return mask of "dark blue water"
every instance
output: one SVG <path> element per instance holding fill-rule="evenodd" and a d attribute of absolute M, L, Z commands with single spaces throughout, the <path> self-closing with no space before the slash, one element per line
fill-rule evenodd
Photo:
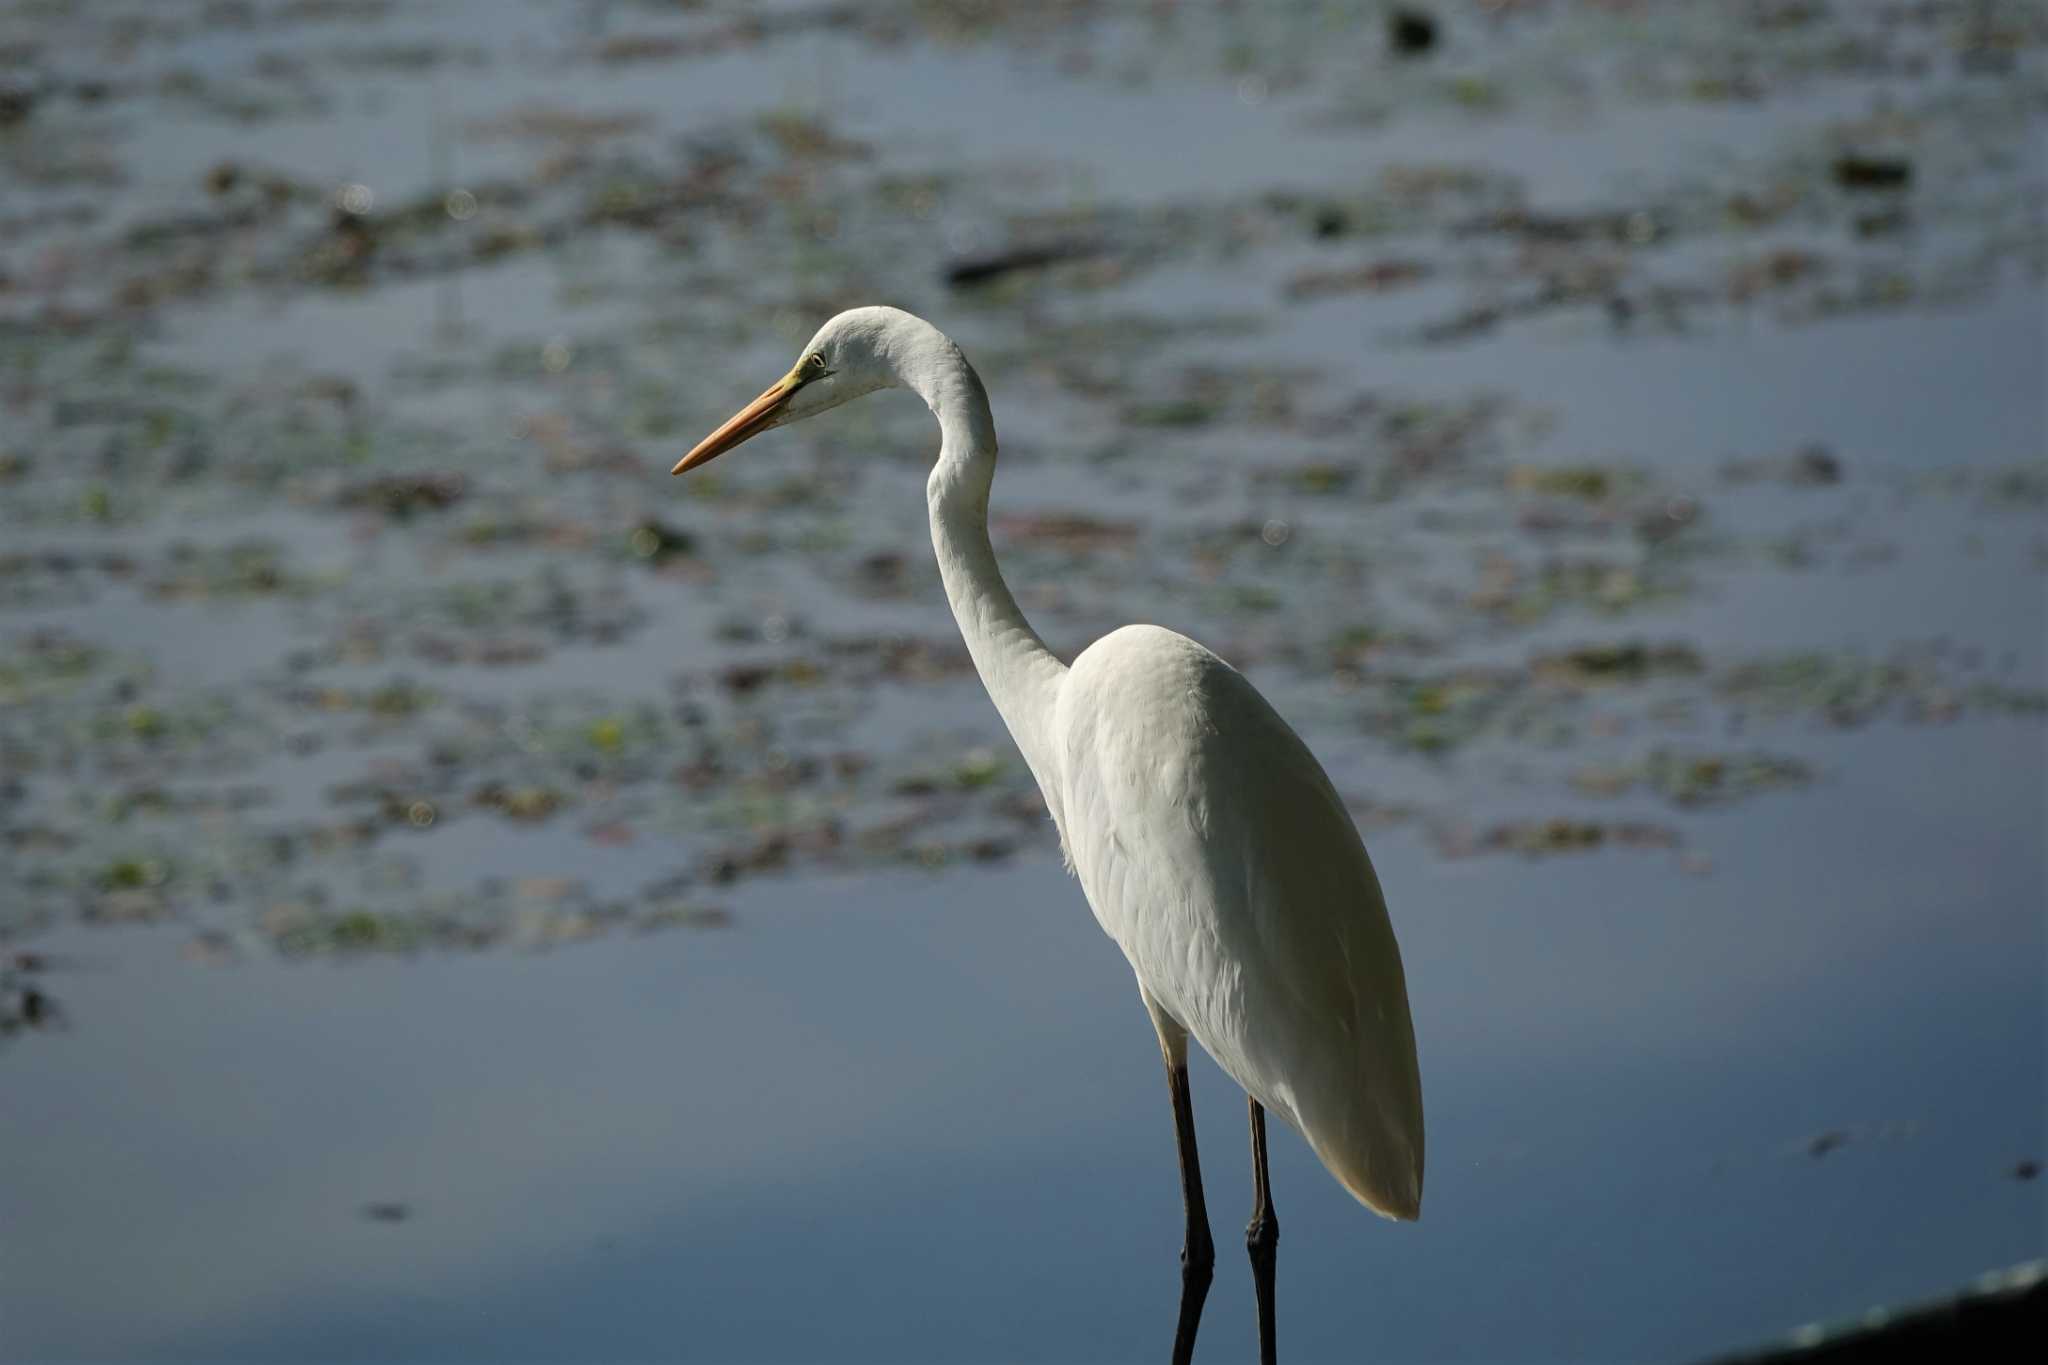
<path fill-rule="evenodd" d="M 1179 1212 L 1167 1107 L 1153 1043 L 1122 963 L 1053 862 L 996 874 L 771 885 L 738 897 L 733 932 L 602 944 L 537 958 L 426 961 L 387 969 L 189 968 L 155 934 L 127 940 L 116 965 L 66 983 L 74 1031 L 9 1056 L 8 1153 L 9 1259 L 11 1353 L 199 1358 L 1127 1359 L 1155 1354 L 1171 1333 Z M 1994 728 L 1869 740 L 1787 836 L 1783 811 L 1762 806 L 1717 820 L 1715 873 L 1691 878 L 1628 859 L 1450 869 L 1398 838 L 1379 847 L 1415 998 L 1432 1142 L 1424 1219 L 1387 1225 L 1350 1203 L 1291 1134 L 1275 1144 L 1286 1346 L 1301 1359 L 1582 1356 L 1680 1359 L 1945 1286 L 2040 1252 L 2042 1192 L 2009 1172 L 2042 1144 L 2041 795 Z M 1205 1063 L 1194 1087 L 1218 1236 L 1227 1254 L 1248 1189 L 1241 1098 Z M 1225 1253 L 1204 1336 L 1215 1354 L 1251 1349 L 1249 1276 Z M 1882 778 L 1907 771 L 1930 790 L 1975 789 L 1982 803 L 1924 800 Z M 389 1199 L 412 1207 L 404 1223 L 365 1221 L 360 1206 Z M 1967 878 L 1942 850 L 1969 849 Z"/>

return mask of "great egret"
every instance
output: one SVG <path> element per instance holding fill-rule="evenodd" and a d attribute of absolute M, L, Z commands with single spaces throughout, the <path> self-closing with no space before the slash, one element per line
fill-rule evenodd
<path fill-rule="evenodd" d="M 889 386 L 914 390 L 936 415 L 943 440 L 926 488 L 932 536 L 945 591 L 980 678 L 1034 776 L 1096 919 L 1129 959 L 1169 1071 L 1186 1221 L 1174 1362 L 1189 1361 L 1214 1262 L 1193 1125 L 1185 1051 L 1190 1033 L 1248 1094 L 1256 1205 L 1246 1233 L 1257 1295 L 1262 1361 L 1274 1360 L 1274 1272 L 1278 1232 L 1267 1176 L 1266 1109 L 1297 1128 L 1343 1187 L 1374 1212 L 1399 1220 L 1419 1216 L 1424 1131 L 1419 1073 L 1401 958 L 1371 861 L 1342 801 L 1308 747 L 1239 673 L 1195 641 L 1150 624 L 1119 628 L 1064 666 L 1029 625 L 998 570 L 986 521 L 998 447 L 986 392 L 958 346 L 925 320 L 891 307 L 864 307 L 838 314 L 817 332 L 788 373 L 684 456 L 671 473 L 694 470 L 756 435 Z"/>

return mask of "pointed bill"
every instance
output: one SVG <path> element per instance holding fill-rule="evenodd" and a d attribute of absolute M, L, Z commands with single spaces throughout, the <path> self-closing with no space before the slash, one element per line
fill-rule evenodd
<path fill-rule="evenodd" d="M 704 464 L 769 428 L 799 386 L 798 374 L 793 370 L 701 441 L 672 467 L 671 475 L 680 475 Z"/>

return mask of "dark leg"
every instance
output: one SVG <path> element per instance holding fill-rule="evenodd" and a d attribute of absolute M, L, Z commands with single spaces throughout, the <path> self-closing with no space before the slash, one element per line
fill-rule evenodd
<path fill-rule="evenodd" d="M 1181 1257 L 1182 1290 L 1172 1358 L 1174 1365 L 1189 1365 L 1203 1307 L 1213 1277 L 1214 1251 L 1204 1199 L 1186 1066 L 1168 1064 L 1186 1219 L 1186 1233 Z"/>
<path fill-rule="evenodd" d="M 1265 1112 L 1259 1101 L 1249 1100 L 1250 1123 L 1255 1176 L 1255 1207 L 1247 1229 L 1247 1245 L 1254 1273 L 1257 1302 L 1261 1365 L 1274 1365 L 1276 1358 L 1274 1296 L 1279 1224 L 1272 1204 L 1268 1171 Z"/>

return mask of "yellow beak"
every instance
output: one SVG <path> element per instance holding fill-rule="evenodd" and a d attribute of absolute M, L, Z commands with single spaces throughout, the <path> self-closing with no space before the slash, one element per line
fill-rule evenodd
<path fill-rule="evenodd" d="M 797 370 L 793 370 L 701 441 L 672 467 L 671 475 L 680 475 L 704 464 L 767 429 L 801 384 Z"/>

